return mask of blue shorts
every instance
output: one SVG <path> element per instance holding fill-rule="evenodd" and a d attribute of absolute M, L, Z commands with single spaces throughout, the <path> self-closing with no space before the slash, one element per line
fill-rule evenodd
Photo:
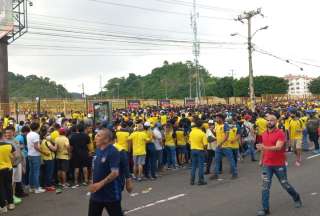
<path fill-rule="evenodd" d="M 187 152 L 187 146 L 185 145 L 177 145 L 177 148 L 176 149 L 178 154 L 186 154 Z"/>
<path fill-rule="evenodd" d="M 145 165 L 145 163 L 146 155 L 139 155 L 137 156 L 133 156 L 133 159 L 134 165 Z"/>

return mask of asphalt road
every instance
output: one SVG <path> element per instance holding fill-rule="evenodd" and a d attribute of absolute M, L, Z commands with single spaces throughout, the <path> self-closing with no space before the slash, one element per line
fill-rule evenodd
<path fill-rule="evenodd" d="M 208 185 L 204 186 L 189 186 L 189 169 L 182 169 L 175 171 L 169 171 L 156 181 L 146 181 L 139 183 L 135 183 L 134 195 L 130 195 L 124 192 L 123 201 L 123 208 L 128 211 L 127 215 L 138 216 L 252 216 L 256 215 L 256 211 L 260 208 L 261 186 L 260 168 L 257 164 L 248 160 L 239 163 L 239 179 L 235 180 L 230 180 L 230 174 L 220 175 L 223 180 L 217 181 L 212 181 L 208 180 Z M 293 165 L 294 160 L 293 155 L 288 155 L 289 161 L 289 166 L 288 171 L 289 181 L 301 195 L 303 202 L 303 207 L 300 209 L 294 209 L 293 202 L 286 192 L 282 189 L 276 178 L 273 179 L 273 185 L 271 193 L 271 211 L 273 216 L 320 216 L 320 156 L 308 159 L 312 153 L 305 153 L 302 167 L 298 168 Z M 27 198 L 13 211 L 6 215 L 11 216 L 83 216 L 87 215 L 89 197 L 87 195 L 86 188 L 79 188 L 77 189 L 67 189 L 62 194 L 48 193 L 36 195 L 34 194 Z M 227 162 L 224 162 L 224 170 L 228 173 L 229 168 Z"/>

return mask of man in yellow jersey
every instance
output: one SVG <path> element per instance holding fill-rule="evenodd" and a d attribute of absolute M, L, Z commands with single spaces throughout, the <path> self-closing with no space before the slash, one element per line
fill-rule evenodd
<path fill-rule="evenodd" d="M 144 164 L 145 166 L 146 152 L 146 143 L 149 142 L 149 138 L 144 131 L 143 125 L 142 124 L 138 124 L 137 126 L 137 130 L 132 133 L 129 137 L 128 140 L 130 140 L 132 143 L 133 158 L 134 164 L 134 178 L 137 178 L 138 181 L 142 181 L 143 169 Z"/>
<path fill-rule="evenodd" d="M 178 160 L 178 164 L 183 167 L 186 161 L 185 159 L 186 159 L 187 148 L 186 145 L 187 142 L 185 133 L 183 128 L 181 127 L 179 127 L 175 132 L 177 148 Z"/>
<path fill-rule="evenodd" d="M 8 203 L 8 206 L 9 210 L 13 210 L 15 207 L 13 199 L 13 194 L 12 179 L 13 173 L 12 169 L 13 169 L 12 161 L 13 157 L 13 153 L 15 152 L 15 149 L 12 144 L 6 143 L 3 137 L 3 134 L 0 129 L 0 214 L 5 213 L 7 212 L 7 208 L 6 204 Z"/>
<path fill-rule="evenodd" d="M 304 128 L 303 123 L 300 119 L 300 114 L 297 112 L 293 111 L 292 113 L 291 111 L 291 116 L 292 120 L 289 123 L 290 144 L 292 150 L 295 152 L 296 156 L 296 160 L 295 165 L 299 167 L 300 165 L 301 167 L 301 158 L 302 146 L 303 130 Z"/>
<path fill-rule="evenodd" d="M 235 163 L 236 168 L 237 166 L 239 152 L 239 150 L 240 144 L 239 146 L 240 138 L 240 134 L 241 130 L 240 129 L 236 124 L 236 123 L 235 119 L 231 118 L 228 121 L 229 128 L 229 132 L 228 141 L 227 139 L 228 144 L 231 148 L 232 150 L 233 156 Z"/>
<path fill-rule="evenodd" d="M 261 143 L 262 141 L 262 135 L 267 129 L 267 120 L 265 118 L 265 114 L 262 112 L 260 112 L 258 117 L 255 123 L 255 125 L 257 129 L 257 143 Z"/>
<path fill-rule="evenodd" d="M 156 154 L 157 153 L 156 150 L 155 144 L 152 142 L 153 138 L 153 133 L 151 129 L 151 125 L 149 122 L 145 122 L 144 125 L 144 131 L 148 137 L 149 141 L 147 143 L 147 147 L 146 145 L 147 151 L 146 157 L 145 172 L 145 176 L 147 179 L 154 180 L 157 178 L 156 175 L 156 163 L 157 159 Z"/>
<path fill-rule="evenodd" d="M 122 121 L 120 130 L 116 131 L 116 141 L 117 145 L 121 146 L 123 150 L 125 150 L 127 153 L 129 150 L 128 141 L 129 135 L 130 135 L 128 130 L 127 129 L 127 123 Z"/>
<path fill-rule="evenodd" d="M 192 163 L 191 174 L 191 180 L 189 184 L 194 185 L 195 181 L 196 170 L 198 169 L 198 174 L 199 178 L 198 181 L 198 185 L 205 185 L 207 184 L 204 179 L 204 171 L 205 153 L 206 147 L 207 149 L 208 142 L 206 134 L 201 130 L 202 125 L 202 121 L 200 119 L 196 118 L 194 120 L 195 126 L 191 131 L 189 136 L 189 140 L 191 147 L 191 159 Z"/>
<path fill-rule="evenodd" d="M 176 147 L 175 143 L 176 143 L 172 124 L 167 124 L 165 128 L 165 146 L 167 158 L 167 169 L 176 169 Z"/>
<path fill-rule="evenodd" d="M 216 125 L 216 133 L 217 145 L 215 159 L 215 168 L 214 172 L 216 172 L 209 178 L 212 180 L 217 180 L 220 173 L 220 170 L 222 162 L 223 155 L 225 155 L 230 163 L 232 175 L 232 179 L 236 179 L 238 176 L 237 167 L 236 167 L 230 142 L 228 142 L 229 134 L 230 129 L 227 123 L 225 123 L 225 118 L 223 114 L 218 114 L 216 117 L 217 124 Z"/>

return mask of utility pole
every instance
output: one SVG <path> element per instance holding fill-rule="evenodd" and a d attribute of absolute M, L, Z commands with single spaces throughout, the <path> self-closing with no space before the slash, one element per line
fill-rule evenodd
<path fill-rule="evenodd" d="M 0 39 L 0 111 L 3 111 L 4 116 L 5 115 L 9 113 L 9 103 L 8 84 L 8 46 L 7 37 L 3 37 L 5 38 Z M 1 116 L 1 112 L 0 114 Z"/>
<path fill-rule="evenodd" d="M 191 25 L 193 32 L 193 51 L 195 68 L 196 80 L 196 96 L 198 100 L 198 103 L 200 103 L 201 97 L 201 80 L 200 76 L 199 67 L 198 68 L 199 62 L 200 48 L 200 44 L 198 38 L 198 23 L 199 15 L 197 12 L 196 4 L 196 0 L 193 0 L 193 11 L 191 15 Z"/>
<path fill-rule="evenodd" d="M 119 87 L 120 83 L 116 83 L 117 87 L 117 98 L 120 99 L 120 93 L 119 95 L 120 90 L 119 92 Z"/>
<path fill-rule="evenodd" d="M 100 101 L 102 101 L 102 75 L 101 73 L 99 77 L 100 87 Z"/>
<path fill-rule="evenodd" d="M 86 108 L 85 113 L 89 112 L 88 111 L 88 103 L 86 93 L 85 95 L 84 83 L 82 83 L 82 95 L 84 99 L 85 110 Z"/>
<path fill-rule="evenodd" d="M 252 43 L 252 37 L 255 35 L 252 35 L 251 25 L 251 21 L 254 16 L 259 15 L 263 16 L 263 15 L 260 8 L 259 9 L 250 11 L 249 12 L 245 12 L 237 17 L 235 20 L 244 23 L 243 20 L 247 20 L 248 30 L 248 43 L 247 41 L 248 47 L 248 51 L 249 71 L 249 92 L 251 104 L 251 107 L 252 111 L 255 111 L 255 102 L 254 83 L 253 69 L 252 60 L 252 54 L 253 50 Z"/>

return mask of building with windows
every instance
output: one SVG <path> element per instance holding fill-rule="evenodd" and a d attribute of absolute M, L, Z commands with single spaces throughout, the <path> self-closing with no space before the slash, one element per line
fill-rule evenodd
<path fill-rule="evenodd" d="M 309 92 L 308 86 L 310 82 L 311 82 L 313 78 L 303 75 L 295 75 L 289 74 L 284 77 L 284 79 L 288 80 L 289 87 L 288 94 L 294 96 L 301 96 L 308 95 L 312 94 Z"/>

